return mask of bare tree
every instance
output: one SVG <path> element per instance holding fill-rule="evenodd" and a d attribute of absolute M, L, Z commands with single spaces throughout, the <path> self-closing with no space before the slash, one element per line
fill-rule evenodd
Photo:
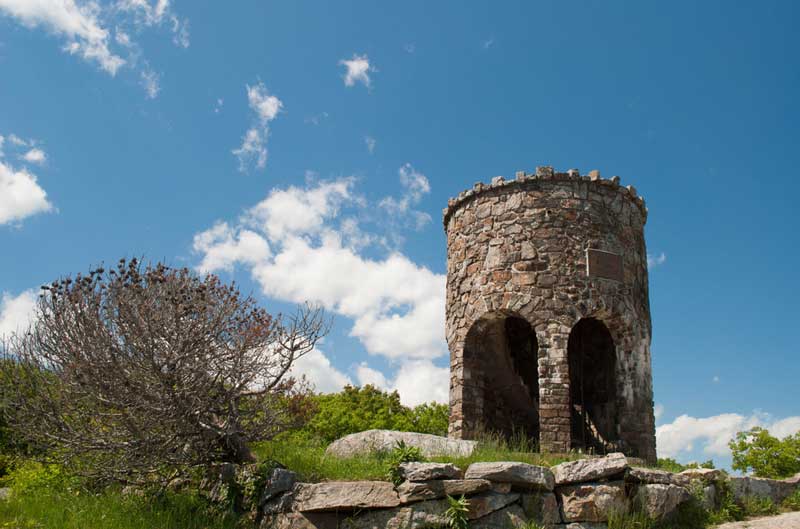
<path fill-rule="evenodd" d="M 130 482 L 164 480 L 214 462 L 252 462 L 251 441 L 268 439 L 294 425 L 303 416 L 306 388 L 288 373 L 294 361 L 309 351 L 329 331 L 330 321 L 319 307 L 302 305 L 292 317 L 272 317 L 250 297 L 242 297 L 235 286 L 222 284 L 216 276 L 199 277 L 186 269 L 172 269 L 162 264 L 143 266 L 134 258 L 107 272 L 101 268 L 47 285 L 38 303 L 35 323 L 27 333 L 13 337 L 5 346 L 10 362 L 0 362 L 11 413 L 9 419 L 20 433 L 52 456 L 95 478 Z"/>

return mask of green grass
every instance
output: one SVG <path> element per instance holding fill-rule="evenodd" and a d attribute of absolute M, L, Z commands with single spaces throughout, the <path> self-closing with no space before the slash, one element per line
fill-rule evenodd
<path fill-rule="evenodd" d="M 124 496 L 117 491 L 108 491 L 97 495 L 78 491 L 43 491 L 16 496 L 7 501 L 0 501 L 0 528 L 40 529 L 233 529 L 237 524 L 233 517 L 214 513 L 200 497 L 187 494 L 168 494 L 158 498 L 146 498 Z"/>
<path fill-rule="evenodd" d="M 373 480 L 388 481 L 392 460 L 388 453 L 366 454 L 351 458 L 341 458 L 325 455 L 325 443 L 296 437 L 287 437 L 272 441 L 258 444 L 254 451 L 261 460 L 271 459 L 277 461 L 298 474 L 301 481 L 312 482 L 340 480 L 348 481 L 365 480 Z M 429 458 L 430 461 L 451 463 L 464 470 L 473 462 L 516 461 L 550 467 L 560 463 L 585 457 L 580 454 L 546 454 L 535 452 L 534 447 L 524 440 L 519 439 L 508 441 L 490 437 L 484 437 L 470 456 L 441 456 Z"/>

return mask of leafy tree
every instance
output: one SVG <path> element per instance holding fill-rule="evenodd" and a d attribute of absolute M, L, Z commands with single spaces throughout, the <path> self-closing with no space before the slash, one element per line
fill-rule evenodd
<path fill-rule="evenodd" d="M 194 467 L 223 462 L 239 463 L 254 460 L 249 443 L 268 438 L 297 425 L 305 410 L 305 389 L 288 375 L 292 362 L 312 349 L 330 326 L 322 310 L 304 305 L 290 318 L 272 317 L 251 298 L 241 296 L 235 286 L 222 284 L 215 275 L 199 277 L 186 269 L 173 269 L 161 264 L 143 266 L 138 260 L 123 260 L 109 272 L 100 267 L 86 275 L 64 278 L 45 287 L 37 305 L 35 322 L 27 333 L 14 336 L 6 345 L 7 361 L 2 364 L 7 399 L 14 413 L 6 415 L 15 431 L 55 460 L 102 481 L 162 481 L 189 471 Z"/>
<path fill-rule="evenodd" d="M 745 472 L 752 472 L 759 477 L 778 479 L 785 478 L 792 476 L 800 471 L 800 431 L 781 440 L 773 436 L 766 429 L 755 427 L 748 431 L 738 433 L 735 439 L 729 443 L 733 456 L 732 468 Z"/>
<path fill-rule="evenodd" d="M 340 393 L 321 394 L 314 397 L 316 411 L 304 429 L 302 433 L 329 443 L 348 434 L 373 429 L 387 429 L 403 431 L 412 431 L 442 435 L 446 434 L 448 421 L 448 407 L 442 404 L 430 403 L 411 408 L 403 405 L 397 392 L 385 392 L 371 385 L 360 387 L 346 386 Z"/>

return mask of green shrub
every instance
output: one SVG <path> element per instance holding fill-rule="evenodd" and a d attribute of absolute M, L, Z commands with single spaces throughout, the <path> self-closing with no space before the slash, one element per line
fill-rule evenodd
<path fill-rule="evenodd" d="M 469 514 L 469 500 L 462 495 L 458 500 L 448 495 L 447 498 L 448 508 L 445 512 L 445 517 L 447 521 L 447 527 L 451 529 L 467 529 L 469 525 L 468 512 Z"/>
<path fill-rule="evenodd" d="M 780 511 L 777 506 L 771 498 L 760 496 L 748 496 L 743 499 L 742 505 L 745 515 L 754 517 L 761 516 L 767 516 L 776 514 Z"/>
<path fill-rule="evenodd" d="M 777 479 L 787 478 L 800 471 L 800 431 L 781 440 L 771 435 L 766 429 L 755 427 L 748 431 L 738 433 L 735 439 L 729 443 L 733 456 L 732 468 L 746 473 L 752 472 L 757 477 Z"/>
<path fill-rule="evenodd" d="M 384 392 L 371 385 L 360 387 L 346 386 L 341 392 L 330 394 L 320 394 L 312 397 L 316 411 L 299 434 L 309 438 L 319 438 L 322 442 L 329 443 L 346 435 L 372 429 L 384 429 L 446 435 L 447 431 L 449 411 L 447 405 L 434 403 L 423 404 L 413 408 L 402 405 L 398 392 Z"/>
<path fill-rule="evenodd" d="M 389 479 L 396 487 L 402 483 L 402 476 L 400 470 L 400 464 L 425 460 L 420 449 L 416 447 L 406 445 L 404 441 L 397 441 L 396 447 L 390 452 L 389 457 L 390 464 L 388 474 Z"/>
<path fill-rule="evenodd" d="M 646 514 L 639 510 L 631 512 L 614 511 L 609 513 L 608 524 L 608 529 L 650 529 L 654 526 L 654 522 Z"/>
<path fill-rule="evenodd" d="M 681 472 L 687 469 L 688 467 L 678 462 L 674 459 L 670 458 L 657 458 L 656 468 L 670 472 L 677 473 Z"/>
<path fill-rule="evenodd" d="M 738 504 L 734 500 L 733 492 L 727 480 L 717 480 L 714 484 L 716 489 L 718 508 L 709 513 L 709 521 L 714 524 L 719 524 L 729 522 L 745 520 L 746 514 L 744 509 Z"/>
<path fill-rule="evenodd" d="M 800 511 L 800 487 L 793 492 L 793 493 L 783 500 L 781 507 L 786 510 L 793 511 Z"/>

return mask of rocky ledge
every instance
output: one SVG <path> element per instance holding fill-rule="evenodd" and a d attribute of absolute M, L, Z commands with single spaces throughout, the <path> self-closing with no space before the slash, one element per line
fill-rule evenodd
<path fill-rule="evenodd" d="M 466 497 L 469 501 L 468 516 L 470 527 L 486 529 L 516 527 L 531 521 L 549 529 L 606 529 L 610 514 L 640 509 L 655 519 L 668 518 L 693 497 L 690 491 L 701 492 L 701 500 L 708 509 L 717 507 L 722 487 L 732 492 L 735 501 L 742 502 L 749 496 L 762 496 L 779 503 L 800 486 L 800 477 L 782 481 L 745 477 L 728 477 L 723 471 L 691 470 L 678 474 L 632 466 L 624 455 L 616 453 L 604 457 L 570 462 L 548 468 L 517 462 L 496 462 L 474 463 L 463 473 L 454 465 L 442 463 L 409 463 L 401 465 L 400 474 L 405 480 L 399 485 L 378 481 L 298 483 L 293 473 L 283 468 L 275 468 L 267 478 L 259 498 L 250 500 L 255 507 L 254 515 L 260 528 L 289 529 L 417 529 L 447 526 L 448 497 Z"/>

